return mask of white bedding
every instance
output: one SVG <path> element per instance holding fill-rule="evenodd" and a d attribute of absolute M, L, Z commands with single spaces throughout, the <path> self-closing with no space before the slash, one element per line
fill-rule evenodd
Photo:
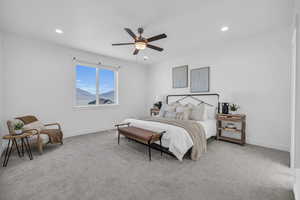
<path fill-rule="evenodd" d="M 185 129 L 175 126 L 167 124 L 156 122 L 142 120 L 134 119 L 127 119 L 126 118 L 125 123 L 130 122 L 132 126 L 133 126 L 157 132 L 167 131 L 165 132 L 162 138 L 162 146 L 169 148 L 169 151 L 173 153 L 177 158 L 178 160 L 182 161 L 183 157 L 188 150 L 193 146 L 193 142 L 190 136 Z M 198 123 L 202 125 L 204 128 L 207 140 L 209 137 L 216 135 L 216 124 L 215 120 L 208 120 L 204 121 L 198 121 Z"/>
<path fill-rule="evenodd" d="M 208 119 L 210 120 L 201 121 L 197 121 L 197 123 L 201 124 L 204 128 L 206 135 L 206 139 L 207 139 L 213 136 L 216 136 L 216 120 Z"/>

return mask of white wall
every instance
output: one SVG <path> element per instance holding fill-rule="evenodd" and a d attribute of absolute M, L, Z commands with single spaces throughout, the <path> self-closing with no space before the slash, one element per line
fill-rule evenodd
<path fill-rule="evenodd" d="M 152 104 L 155 96 L 177 93 L 189 93 L 189 89 L 172 89 L 172 67 L 182 65 L 188 64 L 190 69 L 200 67 L 211 66 L 211 92 L 216 92 L 220 94 L 221 98 L 230 97 L 233 101 L 241 106 L 241 112 L 247 114 L 247 142 L 253 144 L 289 151 L 290 139 L 289 125 L 290 87 L 290 57 L 291 53 L 290 44 L 290 31 L 279 31 L 260 35 L 249 38 L 244 38 L 237 41 L 224 43 L 218 47 L 209 48 L 205 51 L 201 51 L 187 52 L 191 55 L 181 56 L 176 59 L 161 63 L 151 67 L 149 71 L 149 96 L 148 107 Z"/>
<path fill-rule="evenodd" d="M 37 116 L 42 122 L 61 122 L 64 131 L 65 137 L 102 130 L 113 128 L 113 124 L 127 117 L 134 116 L 138 117 L 146 114 L 145 92 L 146 84 L 146 66 L 139 65 L 124 61 L 68 48 L 54 44 L 42 41 L 23 38 L 19 36 L 11 34 L 4 34 L 4 47 L 5 55 L 4 59 L 5 73 L 5 96 L 4 100 L 5 108 L 5 119 L 23 115 L 32 114 Z M 110 65 L 121 66 L 119 73 L 119 106 L 113 106 L 103 107 L 96 109 L 85 109 L 79 110 L 73 108 L 74 96 L 74 63 L 71 58 L 75 56 L 80 59 L 95 62 L 101 61 L 103 64 Z"/>
<path fill-rule="evenodd" d="M 3 77 L 4 68 L 3 53 L 4 55 L 3 46 L 3 36 L 1 32 L 0 33 L 0 137 L 1 139 L 2 134 L 3 136 L 5 132 L 4 125 L 4 107 L 3 102 L 4 84 L 4 75 Z M 2 143 L 0 139 L 0 154 L 1 154 L 2 150 Z"/>

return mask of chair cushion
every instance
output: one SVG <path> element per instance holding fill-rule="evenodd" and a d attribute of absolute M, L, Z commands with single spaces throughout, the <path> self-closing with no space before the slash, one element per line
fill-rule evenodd
<path fill-rule="evenodd" d="M 62 132 L 58 129 L 44 129 L 40 131 L 41 134 L 45 134 L 49 136 L 49 139 L 51 143 L 61 143 L 63 138 L 63 136 Z"/>
<path fill-rule="evenodd" d="M 40 134 L 40 138 L 42 139 L 43 144 L 44 144 L 48 143 L 49 139 L 49 137 L 48 136 L 44 134 Z M 29 137 L 29 141 L 32 142 L 38 141 L 37 140 L 38 136 L 36 135 Z"/>

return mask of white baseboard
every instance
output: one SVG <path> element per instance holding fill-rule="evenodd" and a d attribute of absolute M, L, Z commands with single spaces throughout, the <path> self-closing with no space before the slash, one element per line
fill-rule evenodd
<path fill-rule="evenodd" d="M 300 169 L 295 169 L 295 182 L 293 187 L 293 191 L 295 199 L 296 200 L 300 200 Z"/>
<path fill-rule="evenodd" d="M 64 131 L 64 138 L 74 137 L 75 136 L 84 135 L 92 133 L 107 131 L 110 130 L 114 130 L 112 129 L 85 129 L 87 130 L 73 131 Z"/>
<path fill-rule="evenodd" d="M 265 142 L 258 141 L 248 138 L 247 139 L 247 144 L 250 144 L 264 147 L 268 148 L 275 149 L 288 152 L 290 151 L 290 148 L 288 146 L 280 145 L 269 144 Z"/>

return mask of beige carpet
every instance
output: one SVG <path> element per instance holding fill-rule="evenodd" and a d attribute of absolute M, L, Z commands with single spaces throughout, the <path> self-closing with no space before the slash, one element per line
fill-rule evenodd
<path fill-rule="evenodd" d="M 18 158 L 15 151 L 8 164 L 7 168 L 0 168 L 0 200 L 89 200 L 148 200 L 152 199 L 163 200 L 284 200 L 291 199 L 292 181 L 291 171 L 288 167 L 289 153 L 249 145 L 242 147 L 238 145 L 223 142 L 213 141 L 208 146 L 208 152 L 198 161 L 193 161 L 186 159 L 182 163 L 174 158 L 167 155 L 161 157 L 159 152 L 153 150 L 152 162 L 148 161 L 147 149 L 142 145 L 122 139 L 121 144 L 117 146 L 117 139 L 114 132 L 104 132 L 69 138 L 64 141 L 64 145 L 49 145 L 42 156 L 34 151 L 34 160 L 30 161 L 28 157 Z"/>

